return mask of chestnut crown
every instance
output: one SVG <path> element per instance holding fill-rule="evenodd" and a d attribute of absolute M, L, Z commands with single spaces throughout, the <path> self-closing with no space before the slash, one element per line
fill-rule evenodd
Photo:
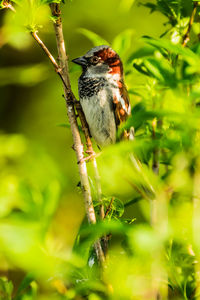
<path fill-rule="evenodd" d="M 123 74 L 123 68 L 122 63 L 118 54 L 110 47 L 105 45 L 100 45 L 102 46 L 95 47 L 90 50 L 84 55 L 75 59 L 71 61 L 75 63 L 82 66 L 82 68 L 85 73 L 87 72 L 91 75 L 107 73 L 114 74 L 118 73 L 121 77 Z"/>

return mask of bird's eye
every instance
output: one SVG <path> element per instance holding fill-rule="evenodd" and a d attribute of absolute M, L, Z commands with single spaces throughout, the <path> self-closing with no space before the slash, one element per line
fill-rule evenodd
<path fill-rule="evenodd" d="M 99 57 L 97 56 L 93 56 L 90 60 L 91 63 L 93 64 L 97 64 L 99 61 Z"/>

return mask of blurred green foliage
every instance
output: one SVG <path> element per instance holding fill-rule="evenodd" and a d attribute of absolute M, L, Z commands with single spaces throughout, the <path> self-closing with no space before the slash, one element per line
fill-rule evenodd
<path fill-rule="evenodd" d="M 64 31 L 70 58 L 81 55 L 94 45 L 109 44 L 118 52 L 123 60 L 126 80 L 132 104 L 132 115 L 118 132 L 134 127 L 135 139 L 131 142 L 120 142 L 103 149 L 97 159 L 101 180 L 106 216 L 105 220 L 89 227 L 85 221 L 76 163 L 73 151 L 70 130 L 66 120 L 66 111 L 62 95 L 62 88 L 47 59 L 31 38 L 29 31 L 37 30 L 51 51 L 55 53 L 55 39 L 52 29 L 52 18 L 47 4 L 60 1 L 25 0 L 17 1 L 0 1 L 1 8 L 0 33 L 0 85 L 1 93 L 0 114 L 0 183 L 0 300 L 88 299 L 133 300 L 173 299 L 199 299 L 200 203 L 200 146 L 199 142 L 200 114 L 200 55 L 199 36 L 200 32 L 199 17 L 200 10 L 198 6 L 189 34 L 190 39 L 186 48 L 182 46 L 197 1 L 187 0 L 152 1 L 124 0 L 102 0 L 100 4 L 93 0 L 83 1 L 79 0 L 67 1 L 61 6 L 63 15 Z M 109 245 L 107 266 L 101 274 L 92 244 L 102 236 L 106 237 Z M 95 210 L 99 209 L 98 197 L 91 167 L 88 162 L 88 166 Z M 70 75 L 73 89 L 77 95 L 77 80 L 81 70 L 70 63 Z M 16 13 L 9 9 L 9 4 L 14 6 Z"/>

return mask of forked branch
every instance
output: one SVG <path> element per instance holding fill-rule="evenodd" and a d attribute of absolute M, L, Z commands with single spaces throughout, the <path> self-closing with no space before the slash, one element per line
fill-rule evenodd
<path fill-rule="evenodd" d="M 50 6 L 52 14 L 55 18 L 54 27 L 56 35 L 56 37 L 58 52 L 60 64 L 63 74 L 64 79 L 66 79 L 67 89 L 69 88 L 80 120 L 81 122 L 82 128 L 85 136 L 87 149 L 88 154 L 92 154 L 94 153 L 91 140 L 90 135 L 89 129 L 86 121 L 85 116 L 79 103 L 75 98 L 71 90 L 69 77 L 68 64 L 68 58 L 66 54 L 65 47 L 63 32 L 62 26 L 61 13 L 59 4 L 55 3 L 51 3 Z M 101 192 L 100 176 L 99 175 L 96 160 L 94 155 L 92 159 L 91 159 L 94 171 L 94 174 L 97 187 L 98 200 L 100 204 L 100 217 L 103 221 L 104 217 L 104 209 L 102 201 Z M 65 63 L 65 67 L 63 69 L 63 63 Z"/>
<path fill-rule="evenodd" d="M 56 17 L 56 21 L 54 23 L 54 28 L 56 36 L 56 40 L 58 53 L 59 61 L 61 69 L 61 74 L 63 79 L 65 83 L 64 85 L 65 89 L 66 101 L 67 107 L 69 104 L 68 97 L 75 103 L 80 120 L 82 125 L 83 131 L 85 135 L 87 147 L 89 151 L 93 153 L 92 144 L 90 138 L 89 130 L 87 124 L 85 117 L 79 104 L 77 107 L 78 100 L 77 102 L 71 89 L 68 66 L 68 58 L 66 54 L 64 38 L 63 31 L 61 15 L 60 7 L 58 3 L 51 3 L 50 6 L 53 16 Z M 90 213 L 91 210 L 93 224 L 96 220 L 95 213 L 91 195 L 91 192 L 87 173 L 86 162 L 79 164 L 84 165 L 86 173 L 81 182 L 82 184 L 83 191 L 85 202 L 86 211 L 88 216 L 88 221 L 91 222 Z M 105 259 L 103 251 L 99 240 L 95 244 L 97 256 L 100 262 L 103 263 Z M 95 158 L 93 158 L 93 164 L 94 168 L 96 167 Z M 81 159 L 77 155 L 77 161 L 82 161 L 82 157 Z M 87 188 L 88 192 L 86 195 L 85 191 L 85 187 Z M 81 171 L 79 167 L 79 172 L 81 177 Z M 68 118 L 69 116 L 69 106 L 68 108 Z M 96 168 L 95 172 L 98 173 L 98 171 Z M 82 148 L 83 152 L 83 149 L 82 142 L 81 144 Z M 88 210 L 88 203 L 89 205 L 89 211 Z M 82 151 L 82 156 L 84 155 Z M 80 138 L 80 132 L 79 135 Z"/>
<path fill-rule="evenodd" d="M 78 164 L 81 183 L 85 204 L 85 207 L 88 220 L 89 223 L 94 224 L 96 223 L 96 218 L 93 204 L 92 200 L 91 191 L 88 178 L 86 163 L 84 159 L 84 152 L 83 145 L 81 141 L 80 133 L 78 127 L 74 106 L 77 102 L 72 92 L 69 78 L 68 65 L 68 61 L 66 53 L 61 20 L 60 13 L 59 4 L 51 4 L 50 6 L 53 14 L 56 18 L 56 23 L 55 21 L 54 26 L 56 37 L 57 47 L 59 59 L 59 65 L 56 61 L 53 56 L 48 49 L 41 40 L 36 32 L 31 33 L 33 37 L 37 42 L 46 54 L 53 65 L 57 73 L 60 77 L 62 81 L 64 86 L 67 111 L 69 121 L 73 138 L 74 146 L 74 151 L 75 149 Z M 105 259 L 103 251 L 99 240 L 94 245 L 96 251 L 97 257 L 99 262 L 103 265 Z M 87 130 L 84 128 L 84 132 Z M 80 109 L 78 110 L 80 114 Z"/>

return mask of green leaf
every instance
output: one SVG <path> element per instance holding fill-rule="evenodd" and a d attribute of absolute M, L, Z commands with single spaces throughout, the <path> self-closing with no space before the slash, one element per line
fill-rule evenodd
<path fill-rule="evenodd" d="M 148 58 L 141 60 L 134 62 L 133 66 L 139 71 L 144 74 L 157 79 L 160 83 L 167 86 L 176 87 L 177 83 L 175 71 L 172 67 L 170 63 L 162 57 L 157 57 L 159 58 Z"/>
<path fill-rule="evenodd" d="M 96 224 L 83 226 L 80 231 L 80 234 L 83 236 L 88 237 L 94 241 L 100 237 L 105 235 L 109 233 L 116 234 L 123 233 L 127 233 L 129 229 L 129 227 L 125 224 L 117 220 L 111 220 L 107 221 L 105 220 L 104 222 L 100 222 Z"/>
<path fill-rule="evenodd" d="M 131 8 L 133 5 L 135 1 L 136 0 L 121 0 L 120 5 L 119 3 L 119 8 L 121 11 L 128 12 Z"/>
<path fill-rule="evenodd" d="M 191 13 L 193 8 L 192 1 L 184 0 L 156 0 L 156 3 L 146 2 L 147 3 L 142 3 L 140 4 L 146 7 L 147 7 L 151 10 L 151 14 L 152 13 L 156 11 L 160 12 L 168 18 L 168 22 L 173 26 L 174 26 L 179 22 L 180 18 L 191 16 Z"/>
<path fill-rule="evenodd" d="M 179 55 L 181 55 L 189 64 L 194 65 L 200 64 L 200 57 L 193 52 L 193 51 L 188 48 L 186 48 L 181 45 L 176 45 L 172 43 L 168 40 L 164 39 L 155 39 L 148 37 L 143 37 L 143 39 L 146 43 L 159 49 L 159 50 L 163 48 L 174 54 Z"/>
<path fill-rule="evenodd" d="M 103 197 L 103 199 L 102 199 L 106 209 L 106 211 L 109 207 L 109 212 L 108 216 L 116 217 L 120 218 L 124 213 L 124 206 L 123 202 L 119 199 L 115 197 Z"/>
<path fill-rule="evenodd" d="M 124 203 L 124 206 L 125 208 L 134 204 L 142 200 L 142 197 L 136 197 L 136 198 L 129 200 Z"/>
<path fill-rule="evenodd" d="M 103 222 L 99 222 L 95 224 L 85 225 L 82 226 L 79 232 L 79 240 L 78 244 L 75 249 L 77 253 L 79 253 L 83 259 L 88 260 L 90 250 L 94 243 L 96 241 L 103 236 L 106 236 L 107 234 L 118 235 L 128 234 L 129 228 L 130 227 L 126 224 L 121 222 L 116 219 L 116 220 L 110 219 L 112 220 L 104 220 Z"/>
<path fill-rule="evenodd" d="M 115 211 L 115 215 L 120 218 L 124 213 L 124 205 L 122 201 L 120 199 L 116 198 L 115 197 L 113 204 L 113 210 Z"/>
<path fill-rule="evenodd" d="M 60 3 L 63 1 L 61 0 L 40 0 L 40 4 L 42 5 L 54 3 Z"/>
<path fill-rule="evenodd" d="M 47 187 L 45 191 L 43 197 L 44 195 L 43 208 L 42 206 L 43 211 L 42 216 L 43 214 L 43 221 L 46 228 L 49 224 L 49 222 L 55 212 L 58 205 L 60 194 L 60 186 L 59 182 L 55 180 L 56 181 L 52 181 Z"/>
<path fill-rule="evenodd" d="M 153 55 L 155 51 L 156 51 L 154 47 L 150 46 L 145 46 L 136 51 L 132 53 L 129 57 L 127 61 L 127 63 L 131 63 L 134 59 L 142 58 L 144 57 Z"/>
<path fill-rule="evenodd" d="M 155 178 L 150 170 L 146 166 L 142 164 L 138 161 L 138 157 L 142 157 L 148 153 L 153 146 L 152 142 L 147 143 L 138 139 L 137 141 L 127 143 L 123 142 L 107 147 L 101 154 L 97 159 L 98 164 L 101 177 L 102 185 L 106 194 L 112 195 L 123 200 L 130 197 L 130 194 L 133 198 L 135 195 L 142 194 L 144 198 L 149 198 L 153 197 L 154 193 L 154 184 L 159 184 L 155 182 Z M 112 181 L 108 180 L 108 178 L 112 178 Z"/>
<path fill-rule="evenodd" d="M 158 7 L 156 6 L 158 5 L 148 2 L 143 4 L 141 2 L 141 4 L 146 7 L 150 8 L 150 13 L 152 13 L 157 10 Z"/>
<path fill-rule="evenodd" d="M 42 278 L 48 278 L 53 275 L 57 268 L 57 261 L 56 256 L 50 255 L 45 249 L 45 245 L 42 245 L 41 238 L 41 229 L 38 222 L 27 222 L 24 217 L 23 222 L 13 218 L 12 220 L 10 219 L 4 222 L 2 220 L 0 223 L 0 237 L 1 253 L 5 255 L 12 264 L 28 272 L 33 272 L 34 276 L 38 276 Z M 15 245 L 14 247 L 10 247 L 11 244 Z"/>
<path fill-rule="evenodd" d="M 108 42 L 99 35 L 95 33 L 90 30 L 84 28 L 81 28 L 77 29 L 77 31 L 85 36 L 92 42 L 94 46 L 105 45 L 109 45 L 109 42 Z"/>
<path fill-rule="evenodd" d="M 132 29 L 128 29 L 122 32 L 118 35 L 115 38 L 112 43 L 112 48 L 121 56 L 122 56 L 130 49 L 132 40 L 133 32 L 133 30 Z"/>
<path fill-rule="evenodd" d="M 16 295 L 14 299 L 15 300 L 20 300 L 22 294 L 30 285 L 30 284 L 34 279 L 33 274 L 32 276 L 29 272 L 24 278 L 20 284 L 16 293 Z"/>
<path fill-rule="evenodd" d="M 0 277 L 0 299 L 5 300 L 11 300 L 12 298 L 13 285 L 12 282 L 7 280 L 6 278 Z"/>

